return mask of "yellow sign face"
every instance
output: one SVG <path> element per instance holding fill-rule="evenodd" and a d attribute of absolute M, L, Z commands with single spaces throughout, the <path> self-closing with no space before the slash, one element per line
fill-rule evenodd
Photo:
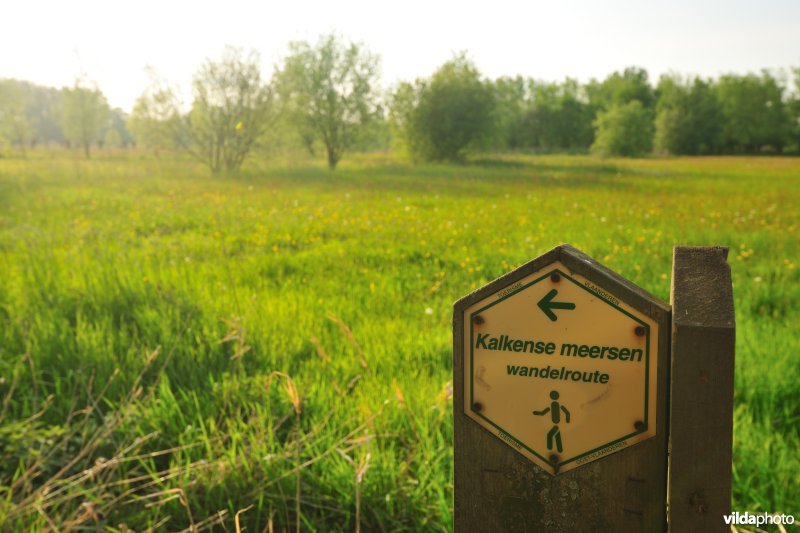
<path fill-rule="evenodd" d="M 556 261 L 468 307 L 464 313 L 464 409 L 468 416 L 551 474 L 567 471 L 655 436 L 658 341 L 658 324 L 610 293 Z"/>

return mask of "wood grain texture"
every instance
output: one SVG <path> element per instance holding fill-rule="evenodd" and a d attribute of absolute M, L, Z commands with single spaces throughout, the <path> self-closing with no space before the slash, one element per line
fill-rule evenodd
<path fill-rule="evenodd" d="M 669 366 L 670 306 L 568 245 L 562 245 L 454 303 L 453 343 L 455 491 L 454 524 L 456 532 L 548 532 L 638 531 L 657 532 L 666 530 L 667 426 L 667 373 Z M 659 326 L 659 341 L 657 392 L 657 435 L 651 439 L 565 473 L 553 477 L 467 417 L 464 413 L 463 320 L 464 310 L 474 303 L 555 261 L 560 261 L 573 272 L 583 276 L 657 322 Z"/>
<path fill-rule="evenodd" d="M 721 516 L 731 512 L 731 483 L 733 396 L 735 345 L 735 322 L 730 268 L 726 261 L 728 249 L 715 247 L 675 247 L 673 262 L 672 299 L 673 313 L 670 409 L 670 450 L 668 498 L 670 531 L 729 531 Z"/>

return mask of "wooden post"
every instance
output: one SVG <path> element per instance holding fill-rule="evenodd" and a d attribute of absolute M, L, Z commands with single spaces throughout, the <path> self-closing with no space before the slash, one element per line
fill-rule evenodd
<path fill-rule="evenodd" d="M 713 247 L 678 247 L 674 248 L 671 301 L 673 312 L 672 334 L 670 412 L 670 444 L 668 502 L 670 531 L 681 532 L 689 531 L 722 532 L 728 530 L 722 516 L 731 512 L 731 480 L 735 326 L 731 276 L 727 258 L 727 248 Z"/>
<path fill-rule="evenodd" d="M 564 244 L 456 302 L 454 306 L 454 489 L 455 493 L 454 524 L 456 532 L 558 532 L 637 531 L 657 532 L 666 530 L 667 428 L 668 357 L 670 313 L 669 306 L 572 247 Z M 554 476 L 548 473 L 467 416 L 464 411 L 464 312 L 472 305 L 554 262 L 559 260 L 569 271 L 580 275 L 654 320 L 659 326 L 659 353 L 657 369 L 657 433 L 654 437 L 596 461 Z"/>

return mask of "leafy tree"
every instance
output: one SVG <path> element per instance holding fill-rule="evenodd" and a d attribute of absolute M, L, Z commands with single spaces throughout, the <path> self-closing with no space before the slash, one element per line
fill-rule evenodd
<path fill-rule="evenodd" d="M 290 52 L 278 75 L 280 94 L 304 144 L 313 155 L 314 140 L 320 140 L 325 147 L 329 168 L 334 170 L 344 153 L 353 148 L 366 127 L 383 114 L 378 102 L 377 90 L 379 67 L 379 59 L 358 44 L 342 42 L 336 35 L 331 34 L 320 38 L 316 45 L 305 42 L 294 42 L 289 45 Z"/>
<path fill-rule="evenodd" d="M 254 51 L 245 57 L 240 49 L 226 47 L 219 61 L 207 60 L 195 75 L 193 82 L 193 102 L 191 110 L 183 123 L 182 132 L 176 135 L 183 146 L 195 157 L 209 166 L 213 173 L 237 171 L 241 166 L 259 139 L 275 120 L 274 97 L 272 87 L 261 79 L 259 57 Z M 160 120 L 172 121 L 179 113 L 173 93 L 156 94 L 154 114 Z M 158 108 L 162 103 L 166 109 Z"/>
<path fill-rule="evenodd" d="M 524 117 L 521 134 L 531 146 L 548 150 L 564 150 L 587 149 L 591 144 L 594 136 L 592 123 L 594 116 L 593 110 L 584 97 L 580 84 L 576 81 L 568 78 L 563 84 L 551 83 L 540 83 L 535 85 L 533 91 L 533 105 Z"/>
<path fill-rule="evenodd" d="M 723 118 L 721 108 L 711 83 L 698 78 L 691 80 L 684 80 L 677 76 L 663 76 L 660 81 L 657 90 L 659 96 L 656 108 L 655 133 L 655 147 L 657 151 L 675 154 L 684 154 L 693 155 L 714 153 L 718 151 Z"/>
<path fill-rule="evenodd" d="M 794 85 L 793 92 L 788 102 L 788 109 L 790 120 L 790 127 L 791 131 L 790 135 L 796 151 L 800 152 L 800 66 L 792 69 Z"/>
<path fill-rule="evenodd" d="M 647 70 L 636 67 L 628 67 L 622 72 L 615 72 L 610 75 L 601 83 L 593 80 L 587 85 L 586 89 L 590 103 L 598 111 L 605 111 L 616 105 L 620 106 L 637 99 L 645 109 L 653 109 L 655 102 L 655 95 L 653 89 L 650 85 Z"/>
<path fill-rule="evenodd" d="M 174 90 L 156 77 L 152 76 L 151 84 L 140 97 L 136 100 L 127 125 L 138 145 L 152 149 L 157 157 L 160 150 L 172 149 L 189 144 L 185 136 L 183 120 L 180 113 L 180 106 Z"/>
<path fill-rule="evenodd" d="M 27 98 L 23 88 L 14 80 L 0 80 L 0 140 L 6 138 L 13 144 L 18 145 L 24 155 L 26 145 L 31 141 L 32 129 L 26 113 Z"/>
<path fill-rule="evenodd" d="M 32 129 L 32 138 L 30 143 L 34 146 L 40 143 L 53 143 L 64 144 L 65 139 L 61 125 L 61 100 L 62 94 L 60 90 L 52 87 L 45 87 L 26 82 L 18 82 L 22 85 L 27 97 L 26 113 Z"/>
<path fill-rule="evenodd" d="M 6 136 L 11 140 L 18 139 L 21 132 L 26 139 L 25 144 L 33 146 L 39 143 L 64 143 L 64 136 L 60 126 L 61 91 L 55 88 L 36 85 L 30 82 L 13 79 L 0 80 L 0 97 L 5 103 L 1 105 L 7 108 L 10 104 L 14 111 L 15 121 L 24 119 L 24 122 L 17 122 L 17 127 L 11 127 L 7 124 Z M 19 105 L 24 102 L 23 117 L 19 116 Z M 23 126 L 22 130 L 18 130 L 18 126 Z M 17 133 L 12 132 L 17 129 Z"/>
<path fill-rule="evenodd" d="M 90 158 L 90 148 L 92 143 L 100 141 L 102 132 L 107 123 L 109 116 L 109 107 L 104 95 L 97 87 L 82 80 L 77 80 L 73 88 L 63 88 L 62 93 L 62 103 L 61 124 L 66 139 L 75 145 L 83 147 L 86 158 Z"/>
<path fill-rule="evenodd" d="M 118 130 L 113 128 L 111 128 L 106 131 L 103 142 L 103 146 L 110 148 L 119 148 L 123 146 L 123 140 Z"/>
<path fill-rule="evenodd" d="M 370 151 L 388 150 L 391 147 L 392 137 L 391 127 L 387 117 L 382 113 L 367 122 L 363 127 L 357 129 L 351 149 L 353 151 L 369 152 Z"/>
<path fill-rule="evenodd" d="M 443 160 L 460 161 L 471 150 L 478 148 L 492 133 L 495 98 L 491 84 L 483 80 L 477 68 L 462 53 L 440 67 L 429 80 L 417 80 L 415 84 L 400 84 L 393 97 L 392 114 L 396 129 L 402 136 L 406 147 L 413 157 L 426 160 Z"/>
<path fill-rule="evenodd" d="M 768 148 L 780 152 L 787 142 L 791 125 L 783 98 L 784 89 L 769 72 L 764 71 L 761 76 L 750 74 L 745 76 L 727 75 L 720 78 L 716 88 L 724 119 L 722 134 L 723 149 L 730 153 L 746 152 L 753 153 Z"/>
<path fill-rule="evenodd" d="M 649 83 L 647 70 L 635 67 L 628 67 L 622 72 L 614 72 L 601 83 L 593 80 L 586 87 L 587 94 L 591 107 L 596 110 L 595 127 L 595 140 L 591 148 L 593 152 L 608 155 L 637 156 L 651 151 L 653 139 L 653 109 L 655 102 L 655 93 Z"/>
<path fill-rule="evenodd" d="M 595 140 L 592 146 L 592 151 L 601 155 L 640 156 L 652 150 L 653 130 L 653 120 L 651 112 L 645 108 L 639 100 L 632 100 L 625 104 L 614 105 L 607 111 L 599 113 L 595 122 L 596 133 Z"/>
<path fill-rule="evenodd" d="M 115 141 L 118 137 L 118 147 L 125 147 L 133 144 L 133 137 L 127 125 L 129 120 L 128 116 L 122 109 L 114 108 L 110 112 L 108 127 L 104 135 L 104 144 L 107 144 L 106 141 L 109 137 L 109 132 L 113 131 L 116 133 L 111 135 L 111 139 Z"/>
<path fill-rule="evenodd" d="M 527 111 L 530 106 L 529 85 L 528 81 L 520 76 L 498 78 L 493 84 L 494 99 L 495 103 L 493 115 L 494 123 L 493 127 L 495 134 L 490 145 L 497 149 L 519 149 L 525 145 L 525 140 L 522 134 L 521 127 Z"/>
<path fill-rule="evenodd" d="M 401 82 L 390 95 L 389 112 L 389 120 L 394 142 L 399 150 L 415 157 L 425 150 L 417 144 L 422 144 L 424 135 L 418 134 L 413 130 L 419 127 L 416 115 L 416 110 L 419 103 L 419 98 L 423 81 L 418 80 L 414 83 L 408 82 Z"/>

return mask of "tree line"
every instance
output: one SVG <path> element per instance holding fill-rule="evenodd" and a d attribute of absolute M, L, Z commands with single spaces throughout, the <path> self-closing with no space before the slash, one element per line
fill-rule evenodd
<path fill-rule="evenodd" d="M 101 145 L 120 146 L 133 145 L 135 141 L 127 126 L 128 116 L 120 109 L 111 109 L 102 93 L 95 84 L 80 77 L 72 87 L 58 89 L 36 85 L 30 82 L 11 79 L 0 79 L 0 149 L 5 144 L 13 145 L 23 151 L 42 145 L 56 144 L 81 148 L 88 157 L 92 146 Z"/>
<path fill-rule="evenodd" d="M 443 64 L 431 76 L 401 83 L 388 92 L 380 88 L 380 59 L 363 46 L 332 34 L 311 42 L 291 42 L 286 56 L 268 77 L 262 75 L 258 53 L 227 47 L 219 59 L 205 61 L 193 76 L 191 102 L 182 102 L 172 85 L 156 78 L 138 99 L 130 115 L 110 108 L 100 88 L 83 78 L 60 90 L 16 80 L 0 80 L 0 139 L 21 149 L 54 142 L 79 148 L 90 158 L 91 146 L 142 146 L 156 151 L 183 149 L 216 172 L 236 171 L 252 153 L 277 145 L 299 146 L 313 155 L 323 152 L 332 170 L 348 151 L 395 147 L 418 161 L 462 161 L 470 152 L 515 150 L 557 152 L 592 152 L 604 155 L 639 156 L 651 153 L 683 155 L 779 153 L 800 151 L 800 67 L 787 73 L 729 74 L 715 79 L 668 74 L 652 84 L 645 69 L 632 67 L 610 74 L 604 80 L 545 82 L 519 76 L 487 80 L 463 52 Z"/>

